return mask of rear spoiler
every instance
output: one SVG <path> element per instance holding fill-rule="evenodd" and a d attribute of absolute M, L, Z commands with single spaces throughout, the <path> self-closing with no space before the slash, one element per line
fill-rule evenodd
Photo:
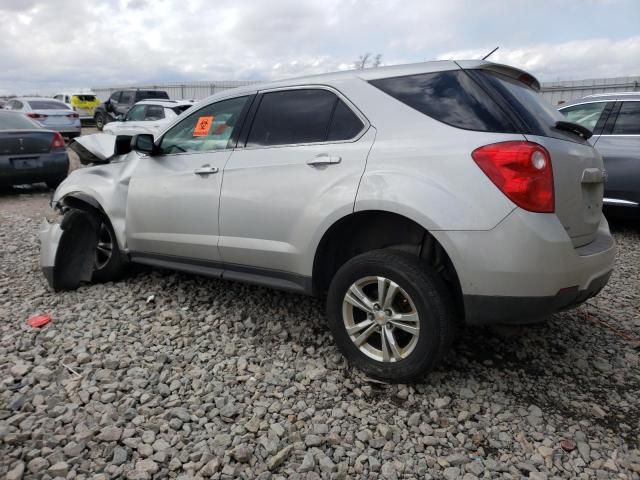
<path fill-rule="evenodd" d="M 507 65 L 485 61 L 471 60 L 467 60 L 465 61 L 457 61 L 456 64 L 463 69 L 478 69 L 492 71 L 515 79 L 524 83 L 537 92 L 539 92 L 541 88 L 540 82 L 532 75 L 520 69 Z"/>

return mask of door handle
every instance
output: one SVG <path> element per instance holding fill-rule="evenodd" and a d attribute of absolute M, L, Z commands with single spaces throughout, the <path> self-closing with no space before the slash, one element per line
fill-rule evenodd
<path fill-rule="evenodd" d="M 206 175 L 218 173 L 219 169 L 217 167 L 213 167 L 207 164 L 208 165 L 203 165 L 203 166 L 194 170 L 194 174 L 199 175 Z"/>
<path fill-rule="evenodd" d="M 320 154 L 310 159 L 306 162 L 308 165 L 315 166 L 324 165 L 337 164 L 341 162 L 341 156 L 333 156 L 326 154 Z"/>

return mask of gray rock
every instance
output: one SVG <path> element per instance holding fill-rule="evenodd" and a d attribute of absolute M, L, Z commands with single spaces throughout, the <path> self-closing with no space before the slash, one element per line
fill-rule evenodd
<path fill-rule="evenodd" d="M 5 475 L 6 480 L 21 480 L 23 476 L 25 470 L 25 466 L 24 462 L 20 461 L 18 461 L 12 469 L 6 473 L 6 477 Z"/>
<path fill-rule="evenodd" d="M 65 461 L 60 461 L 48 468 L 48 473 L 54 477 L 65 477 L 69 471 L 69 466 Z"/>
<path fill-rule="evenodd" d="M 78 443 L 74 441 L 69 441 L 63 449 L 64 454 L 68 457 L 75 457 L 81 454 L 85 447 L 84 444 Z"/>
<path fill-rule="evenodd" d="M 38 381 L 49 381 L 53 379 L 54 373 L 53 371 L 41 365 L 37 365 L 31 372 Z"/>
<path fill-rule="evenodd" d="M 312 453 L 311 452 L 307 452 L 304 456 L 302 463 L 298 469 L 299 474 L 300 473 L 304 473 L 312 471 L 315 467 L 316 463 L 315 464 L 315 459 Z"/>
<path fill-rule="evenodd" d="M 11 367 L 10 372 L 12 376 L 21 378 L 25 376 L 31 369 L 31 365 L 23 362 L 18 362 Z"/>
<path fill-rule="evenodd" d="M 317 435 L 311 434 L 309 434 L 305 436 L 305 444 L 309 447 L 319 446 L 323 443 L 321 437 Z"/>
<path fill-rule="evenodd" d="M 460 478 L 461 476 L 460 468 L 458 467 L 446 467 L 443 473 L 445 479 L 448 480 L 454 480 Z"/>
<path fill-rule="evenodd" d="M 239 445 L 232 450 L 231 456 L 237 461 L 241 463 L 246 463 L 250 460 L 252 455 L 252 451 L 245 445 Z"/>
<path fill-rule="evenodd" d="M 159 471 L 159 467 L 157 463 L 151 459 L 147 459 L 136 461 L 136 470 L 137 470 L 153 474 Z"/>
<path fill-rule="evenodd" d="M 49 462 L 44 458 L 40 457 L 36 457 L 31 460 L 27 463 L 27 469 L 32 473 L 39 473 L 43 471 L 49 467 Z"/>
<path fill-rule="evenodd" d="M 113 454 L 111 462 L 115 465 L 120 465 L 124 464 L 127 460 L 128 459 L 128 455 L 127 450 L 121 447 L 115 447 L 113 451 Z"/>
<path fill-rule="evenodd" d="M 324 455 L 319 459 L 319 460 L 318 464 L 321 471 L 329 474 L 336 471 L 337 467 L 332 460 L 328 457 Z"/>
<path fill-rule="evenodd" d="M 110 442 L 118 441 L 121 437 L 122 433 L 122 429 L 118 427 L 114 426 L 108 426 L 103 428 L 99 435 L 97 436 L 98 440 Z"/>
<path fill-rule="evenodd" d="M 288 445 L 276 453 L 274 456 L 270 457 L 267 463 L 268 470 L 273 470 L 280 466 L 286 459 L 290 453 L 293 449 L 293 445 Z"/>

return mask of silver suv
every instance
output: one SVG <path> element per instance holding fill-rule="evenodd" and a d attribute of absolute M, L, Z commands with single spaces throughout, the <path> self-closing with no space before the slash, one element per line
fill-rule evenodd
<path fill-rule="evenodd" d="M 588 144 L 589 130 L 571 123 L 539 99 L 537 80 L 527 73 L 507 66 L 478 61 L 440 62 L 336 73 L 239 88 L 214 95 L 186 112 L 156 136 L 116 137 L 99 134 L 80 138 L 73 148 L 94 166 L 73 172 L 54 194 L 53 204 L 63 216 L 61 222 L 43 224 L 41 262 L 46 278 L 54 289 L 71 289 L 86 281 L 104 282 L 119 278 L 128 261 L 327 297 L 328 322 L 336 342 L 348 360 L 372 376 L 394 381 L 413 380 L 431 369 L 449 348 L 460 324 L 529 323 L 551 313 L 576 306 L 601 291 L 613 268 L 615 245 L 601 211 L 604 179 L 601 156 Z"/>

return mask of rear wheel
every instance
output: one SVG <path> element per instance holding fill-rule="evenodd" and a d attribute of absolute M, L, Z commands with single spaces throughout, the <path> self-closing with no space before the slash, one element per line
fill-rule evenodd
<path fill-rule="evenodd" d="M 329 322 L 335 341 L 349 362 L 373 377 L 392 382 L 403 382 L 416 380 L 434 368 L 448 348 L 455 334 L 455 321 L 453 304 L 450 293 L 438 275 L 416 257 L 402 252 L 387 250 L 379 250 L 365 253 L 351 259 L 340 268 L 331 282 L 327 303 Z"/>
<path fill-rule="evenodd" d="M 95 115 L 95 122 L 96 128 L 100 131 L 102 131 L 106 123 L 104 115 L 101 113 L 99 113 Z"/>
<path fill-rule="evenodd" d="M 102 219 L 98 231 L 98 242 L 96 248 L 94 260 L 94 268 L 91 281 L 101 283 L 119 279 L 125 271 L 126 265 L 118 246 L 114 231 L 109 222 Z"/>

